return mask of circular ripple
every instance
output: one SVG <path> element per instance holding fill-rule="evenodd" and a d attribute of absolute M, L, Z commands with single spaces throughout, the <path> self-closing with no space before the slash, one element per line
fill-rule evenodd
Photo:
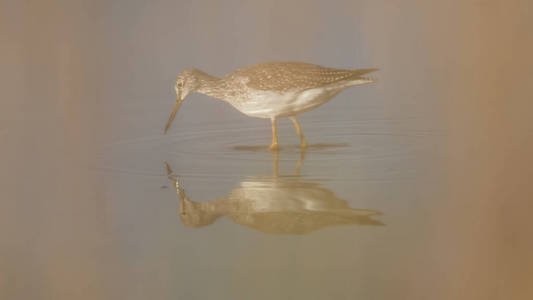
<path fill-rule="evenodd" d="M 271 171 L 274 155 L 267 147 L 272 138 L 268 121 L 262 126 L 243 126 L 243 124 L 226 122 L 222 123 L 209 122 L 190 129 L 184 125 L 166 135 L 162 134 L 115 142 L 102 147 L 99 168 L 107 171 L 150 176 L 164 176 L 163 163 L 168 161 L 177 172 L 189 177 L 222 178 L 240 176 L 260 170 Z M 291 123 L 281 121 L 278 127 L 281 148 L 277 154 L 278 161 L 283 165 L 295 165 L 304 153 L 306 164 L 311 163 L 320 167 L 331 168 L 332 164 L 342 166 L 365 162 L 391 160 L 404 160 L 414 157 L 429 144 L 420 141 L 428 141 L 429 135 L 412 132 L 391 133 L 381 120 L 368 120 L 357 122 L 353 121 L 337 122 L 307 122 L 303 125 L 309 145 L 303 153 L 299 145 L 299 140 Z M 439 137 L 434 132 L 432 137 Z"/>

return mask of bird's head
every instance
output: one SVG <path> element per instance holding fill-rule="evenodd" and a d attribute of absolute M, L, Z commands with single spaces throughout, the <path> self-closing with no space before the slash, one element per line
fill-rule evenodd
<path fill-rule="evenodd" d="M 179 74 L 175 82 L 175 90 L 178 97 L 176 101 L 182 101 L 190 94 L 198 90 L 201 84 L 200 76 L 203 72 L 196 69 L 185 69 Z"/>
<path fill-rule="evenodd" d="M 200 88 L 202 82 L 201 77 L 205 73 L 199 70 L 195 69 L 188 69 L 181 71 L 174 85 L 174 89 L 176 90 L 176 103 L 172 112 L 165 128 L 165 133 L 167 132 L 179 109 L 181 104 L 189 94 L 192 94 Z"/>

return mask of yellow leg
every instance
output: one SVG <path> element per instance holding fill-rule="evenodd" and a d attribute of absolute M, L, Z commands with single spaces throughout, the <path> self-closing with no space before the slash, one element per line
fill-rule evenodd
<path fill-rule="evenodd" d="M 290 116 L 292 117 L 289 117 L 292 121 L 293 122 L 297 132 L 300 138 L 301 142 L 301 146 L 302 148 L 306 148 L 307 147 L 307 143 L 304 136 L 299 123 L 296 117 L 294 116 Z"/>
<path fill-rule="evenodd" d="M 278 148 L 278 143 L 277 130 L 276 119 L 274 118 L 271 119 L 272 127 L 272 144 L 270 145 L 270 149 L 273 150 L 277 150 Z"/>

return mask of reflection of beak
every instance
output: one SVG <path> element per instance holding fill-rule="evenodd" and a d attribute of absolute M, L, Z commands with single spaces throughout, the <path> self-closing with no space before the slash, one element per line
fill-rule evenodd
<path fill-rule="evenodd" d="M 180 195 L 180 211 L 179 209 L 180 215 L 185 215 L 186 209 L 186 200 L 184 196 L 183 197 L 181 192 Z"/>
<path fill-rule="evenodd" d="M 165 135 L 166 133 L 170 127 L 176 115 L 183 100 L 181 97 L 181 91 L 179 91 L 173 110 L 165 127 L 164 131 Z"/>

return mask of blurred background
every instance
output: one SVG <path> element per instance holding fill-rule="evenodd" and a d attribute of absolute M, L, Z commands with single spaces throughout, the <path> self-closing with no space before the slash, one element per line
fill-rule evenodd
<path fill-rule="evenodd" d="M 533 150 L 532 98 L 533 94 L 533 3 L 527 0 L 409 1 L 222 1 L 20 1 L 0 0 L 0 68 L 0 299 L 527 299 L 533 299 L 533 226 L 528 209 L 532 208 Z M 182 69 L 194 67 L 220 77 L 236 68 L 264 61 L 303 61 L 336 68 L 378 68 L 378 82 L 349 89 L 318 109 L 302 114 L 300 122 L 311 146 L 302 158 L 294 128 L 287 119 L 279 123 L 280 143 L 288 146 L 276 156 L 258 146 L 270 144 L 270 121 L 245 117 L 226 103 L 201 95 L 191 95 L 184 103 L 170 132 L 163 136 L 163 127 L 175 101 L 173 82 Z M 211 203 L 243 187 L 280 179 L 274 175 L 277 163 L 280 174 L 292 174 L 290 185 L 297 181 L 300 194 L 325 195 L 350 208 L 380 212 L 371 218 L 383 225 L 332 224 L 304 234 L 272 234 L 234 216 L 222 216 L 210 225 L 198 228 L 186 226 L 179 217 L 180 199 L 163 163 L 168 162 L 190 199 L 199 203 Z"/>

